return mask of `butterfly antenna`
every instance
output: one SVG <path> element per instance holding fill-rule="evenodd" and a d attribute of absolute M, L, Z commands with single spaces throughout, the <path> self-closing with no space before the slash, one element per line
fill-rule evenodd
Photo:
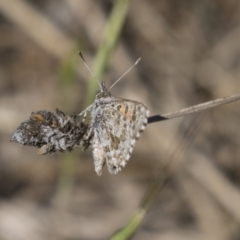
<path fill-rule="evenodd" d="M 81 52 L 79 52 L 79 56 L 80 56 L 84 64 L 89 71 L 92 75 L 94 78 L 98 83 L 101 89 L 102 87 L 100 81 L 98 80 L 96 76 L 90 68 L 86 62 Z"/>
<path fill-rule="evenodd" d="M 141 58 L 142 57 L 138 58 L 136 62 L 121 76 L 116 80 L 114 84 L 109 88 L 109 91 L 112 87 L 113 89 L 113 86 L 114 86 L 128 73 L 138 64 L 141 59 Z"/>

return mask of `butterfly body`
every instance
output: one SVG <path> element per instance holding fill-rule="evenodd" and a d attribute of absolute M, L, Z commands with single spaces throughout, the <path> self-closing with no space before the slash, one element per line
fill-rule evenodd
<path fill-rule="evenodd" d="M 102 175 L 102 169 L 105 163 L 107 163 L 108 171 L 112 174 L 116 174 L 125 166 L 131 155 L 136 141 L 140 136 L 147 124 L 147 119 L 149 113 L 147 107 L 143 104 L 135 101 L 118 98 L 111 96 L 111 93 L 106 89 L 104 84 L 102 82 L 101 88 L 96 95 L 95 101 L 94 101 L 89 110 L 91 119 L 89 126 L 89 138 L 91 135 L 91 140 L 93 151 L 95 170 L 98 175 Z"/>

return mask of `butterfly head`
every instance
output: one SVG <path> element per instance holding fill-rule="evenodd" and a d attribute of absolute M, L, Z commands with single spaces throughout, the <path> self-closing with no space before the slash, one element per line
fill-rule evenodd
<path fill-rule="evenodd" d="M 111 95 L 110 91 L 107 89 L 104 82 L 101 82 L 100 85 L 100 90 L 97 91 L 96 95 L 96 99 L 104 98 L 106 97 L 110 97 Z"/>

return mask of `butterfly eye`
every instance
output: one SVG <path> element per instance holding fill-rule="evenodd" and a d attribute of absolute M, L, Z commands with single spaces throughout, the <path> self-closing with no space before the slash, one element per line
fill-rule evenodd
<path fill-rule="evenodd" d="M 110 97 L 111 95 L 112 94 L 108 91 L 105 91 L 104 93 L 104 97 Z"/>
<path fill-rule="evenodd" d="M 101 99 L 99 98 L 107 97 L 111 96 L 111 93 L 109 91 L 105 90 L 106 91 L 98 90 L 96 94 L 96 99 Z"/>
<path fill-rule="evenodd" d="M 98 90 L 96 94 L 96 99 L 102 98 L 104 96 L 104 92 L 103 92 L 100 90 Z"/>

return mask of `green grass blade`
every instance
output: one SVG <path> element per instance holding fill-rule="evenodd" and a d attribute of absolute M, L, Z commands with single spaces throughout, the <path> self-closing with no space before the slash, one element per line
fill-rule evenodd
<path fill-rule="evenodd" d="M 122 28 L 126 17 L 129 3 L 129 0 L 115 0 L 113 9 L 110 15 L 108 23 L 105 32 L 104 36 L 101 42 L 97 52 L 93 67 L 93 71 L 99 80 L 103 79 L 104 72 L 108 61 L 113 51 L 120 34 Z M 92 102 L 94 98 L 96 92 L 99 88 L 98 84 L 92 76 L 89 80 L 88 84 L 88 88 L 86 102 L 86 106 L 90 105 Z"/>
<path fill-rule="evenodd" d="M 136 231 L 139 226 L 144 218 L 146 211 L 143 209 L 139 209 L 130 220 L 126 226 L 122 229 L 115 233 L 110 239 L 111 240 L 123 240 L 130 239 L 132 236 Z"/>
<path fill-rule="evenodd" d="M 168 178 L 168 172 L 166 172 L 162 171 L 162 175 L 161 172 L 156 179 L 153 182 L 147 189 L 139 207 L 137 211 L 131 218 L 124 228 L 123 228 L 115 233 L 110 239 L 113 240 L 127 240 L 131 239 L 133 235 L 134 235 L 141 224 L 149 208 L 152 204 L 156 198 L 158 194 L 166 182 Z M 169 170 L 165 168 L 164 168 L 165 171 Z"/>

